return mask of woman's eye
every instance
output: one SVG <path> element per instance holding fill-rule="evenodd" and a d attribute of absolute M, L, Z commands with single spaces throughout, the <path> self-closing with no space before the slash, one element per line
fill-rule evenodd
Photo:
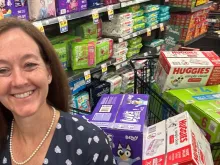
<path fill-rule="evenodd" d="M 0 68 L 0 76 L 5 76 L 6 74 L 6 76 L 10 74 L 10 69 L 8 68 Z"/>
<path fill-rule="evenodd" d="M 36 67 L 38 65 L 35 63 L 26 63 L 25 66 L 25 68 L 31 69 Z"/>

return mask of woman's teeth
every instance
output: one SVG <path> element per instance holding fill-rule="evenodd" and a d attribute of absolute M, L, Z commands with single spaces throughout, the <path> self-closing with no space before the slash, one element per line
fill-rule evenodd
<path fill-rule="evenodd" d="M 29 96 L 34 92 L 32 91 L 27 92 L 22 94 L 15 94 L 14 96 L 17 98 L 25 98 Z"/>

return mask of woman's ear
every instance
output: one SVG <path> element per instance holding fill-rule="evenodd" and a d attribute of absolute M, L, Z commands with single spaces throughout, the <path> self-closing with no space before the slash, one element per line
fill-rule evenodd
<path fill-rule="evenodd" d="M 48 83 L 49 85 L 52 81 L 52 78 L 51 69 L 49 65 L 47 65 L 48 79 Z"/>

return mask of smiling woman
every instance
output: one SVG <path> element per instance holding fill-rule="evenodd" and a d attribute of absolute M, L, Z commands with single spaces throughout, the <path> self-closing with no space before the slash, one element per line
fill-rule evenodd
<path fill-rule="evenodd" d="M 63 164 L 92 165 L 113 165 L 113 157 L 109 143 L 104 133 L 100 129 L 80 118 L 73 116 L 68 113 L 69 107 L 68 99 L 69 93 L 68 81 L 66 75 L 52 46 L 46 37 L 40 32 L 29 22 L 12 18 L 0 20 L 0 80 L 1 84 L 0 89 L 0 164 L 13 165 L 40 165 L 44 164 L 59 165 Z"/>

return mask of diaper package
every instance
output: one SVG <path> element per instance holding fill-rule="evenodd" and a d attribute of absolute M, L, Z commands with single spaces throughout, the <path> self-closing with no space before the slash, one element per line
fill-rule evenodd
<path fill-rule="evenodd" d="M 145 27 L 148 27 L 146 28 L 151 27 L 156 25 L 160 22 L 158 20 L 151 22 L 147 22 L 145 25 Z"/>
<path fill-rule="evenodd" d="M 87 0 L 56 0 L 56 7 L 57 15 L 62 15 L 71 13 L 85 10 L 87 9 Z"/>
<path fill-rule="evenodd" d="M 7 17 L 17 17 L 21 19 L 27 19 L 27 20 L 29 19 L 28 14 L 29 16 L 28 11 L 27 2 L 24 0 L 1 0 L 0 3 L 1 7 L 0 8 L 0 20 Z"/>
<path fill-rule="evenodd" d="M 145 22 L 145 20 L 144 16 L 139 16 L 141 17 L 137 17 L 133 19 L 133 25 L 141 24 Z"/>
<path fill-rule="evenodd" d="M 123 49 L 127 48 L 128 45 L 127 41 L 124 41 L 119 43 L 115 43 L 114 42 L 113 47 L 114 52 L 116 52 Z"/>
<path fill-rule="evenodd" d="M 57 54 L 64 69 L 65 70 L 67 70 L 67 59 L 68 61 L 67 52 L 67 43 L 63 42 L 61 43 L 60 43 L 53 45 L 54 48 Z"/>
<path fill-rule="evenodd" d="M 103 35 L 110 36 L 123 37 L 132 33 L 133 31 L 133 27 L 131 26 L 132 27 L 123 28 L 119 28 L 116 24 L 112 23 L 108 24 L 110 23 L 103 22 L 103 27 L 102 29 Z"/>
<path fill-rule="evenodd" d="M 110 90 L 111 88 L 111 94 L 120 94 L 122 82 L 122 77 L 117 75 L 116 75 L 112 77 L 108 79 L 107 78 L 107 83 L 108 81 L 111 85 Z"/>
<path fill-rule="evenodd" d="M 99 63 L 108 59 L 113 56 L 113 40 L 109 38 L 105 38 L 100 40 L 96 43 L 96 63 Z"/>
<path fill-rule="evenodd" d="M 140 49 L 141 49 L 143 45 L 144 44 L 140 43 L 134 46 L 129 46 L 127 54 L 127 58 L 132 57 L 130 56 L 136 55 L 140 53 Z"/>
<path fill-rule="evenodd" d="M 159 5 L 155 5 L 149 4 L 151 5 L 142 5 L 142 9 L 143 9 L 145 13 L 147 13 L 159 10 L 160 8 L 160 6 Z"/>
<path fill-rule="evenodd" d="M 115 64 L 118 64 L 124 62 L 127 58 L 126 57 L 126 53 L 125 55 L 114 57 L 116 61 Z"/>
<path fill-rule="evenodd" d="M 145 94 L 127 94 L 123 95 L 119 94 L 115 95 L 110 94 L 110 95 L 104 94 L 100 99 L 89 120 L 93 124 L 94 124 L 102 129 L 106 133 L 110 143 L 114 157 L 116 161 L 116 164 L 121 165 L 138 165 L 142 164 L 143 140 L 143 135 L 145 124 L 145 119 L 147 116 L 147 111 L 148 113 L 147 107 L 149 96 Z"/>
<path fill-rule="evenodd" d="M 218 119 L 219 119 L 220 106 L 219 101 L 220 103 L 220 85 L 216 85 L 212 86 L 209 86 L 193 88 L 179 89 L 167 91 L 163 93 L 163 97 L 176 111 L 180 113 L 184 111 L 188 111 L 191 116 L 200 128 L 202 129 L 205 136 L 211 144 L 212 143 L 216 143 L 220 142 L 220 123 Z"/>
<path fill-rule="evenodd" d="M 122 74 L 122 82 L 121 89 L 121 93 L 133 93 L 134 85 L 134 71 L 132 71 Z"/>
<path fill-rule="evenodd" d="M 76 34 L 82 37 L 83 38 L 87 39 L 96 38 L 98 37 L 98 33 L 97 26 L 96 24 L 93 24 L 93 22 L 87 22 L 89 23 L 85 23 L 80 25 L 76 28 Z"/>
<path fill-rule="evenodd" d="M 115 14 L 113 19 L 111 21 L 117 24 L 118 23 L 122 23 L 127 21 L 132 20 L 132 13 L 118 13 L 120 14 Z"/>
<path fill-rule="evenodd" d="M 168 12 L 169 14 L 170 6 L 168 6 L 160 5 L 159 11 L 161 12 L 159 13 L 164 13 Z"/>
<path fill-rule="evenodd" d="M 80 92 L 78 91 L 81 91 L 86 88 L 86 85 L 84 77 L 81 77 L 81 78 L 71 81 L 69 81 L 70 91 L 71 91 L 71 95 L 75 95 L 76 94 Z"/>
<path fill-rule="evenodd" d="M 158 17 L 159 11 L 153 11 L 155 12 L 144 13 L 144 16 L 148 18 L 157 17 Z"/>
<path fill-rule="evenodd" d="M 142 42 L 142 38 L 139 36 L 128 40 L 128 43 L 129 47 L 135 46 L 136 45 Z"/>
<path fill-rule="evenodd" d="M 118 3 L 118 0 L 104 0 L 103 3 L 104 1 L 104 5 L 109 5 Z"/>
<path fill-rule="evenodd" d="M 87 90 L 89 92 L 90 100 L 91 109 L 93 110 L 97 104 L 99 100 L 103 94 L 110 94 L 110 83 L 102 81 L 97 80 L 93 80 L 88 87 Z"/>
<path fill-rule="evenodd" d="M 220 60 L 218 56 L 212 51 L 185 51 L 187 52 L 181 51 L 165 51 L 161 53 L 154 77 L 156 82 L 159 86 L 162 92 L 169 89 L 173 89 L 193 87 L 197 87 L 209 85 L 215 85 L 220 83 L 219 68 L 220 64 Z"/>
<path fill-rule="evenodd" d="M 141 9 L 137 11 L 132 13 L 132 18 L 134 18 L 142 16 L 144 14 L 144 10 Z"/>
<path fill-rule="evenodd" d="M 72 96 L 72 99 L 73 107 L 87 112 L 91 112 L 91 110 L 89 100 L 89 95 L 88 93 L 84 91 L 85 92 L 82 92 Z"/>
<path fill-rule="evenodd" d="M 152 41 L 148 42 L 144 42 L 144 45 L 149 47 L 153 47 L 154 48 L 164 44 L 164 40 L 162 39 L 153 39 Z"/>
<path fill-rule="evenodd" d="M 133 28 L 133 32 L 135 32 L 141 30 L 145 28 L 145 23 L 141 23 L 141 24 L 134 25 Z"/>
<path fill-rule="evenodd" d="M 126 54 L 128 50 L 128 48 L 123 48 L 125 49 L 122 49 L 116 52 L 114 52 L 113 57 L 114 58 L 125 56 L 126 58 Z"/>
<path fill-rule="evenodd" d="M 166 123 L 167 133 L 167 156 L 166 163 L 164 164 L 170 165 L 177 164 L 181 165 L 185 164 L 204 165 L 214 165 L 211 151 L 210 146 L 210 145 L 196 124 L 188 113 L 189 112 L 185 112 L 180 114 L 173 117 L 167 119 Z"/>
<path fill-rule="evenodd" d="M 143 141 L 143 151 L 142 156 L 143 154 L 142 163 L 144 165 L 152 165 L 156 164 L 160 165 L 164 165 L 166 160 L 166 122 L 164 121 L 162 121 L 154 125 L 147 127 L 146 131 L 144 132 Z"/>
<path fill-rule="evenodd" d="M 55 0 L 28 0 L 28 4 L 29 16 L 30 20 L 34 21 L 37 20 L 45 19 L 51 17 L 55 17 L 56 15 L 56 13 Z"/>
<path fill-rule="evenodd" d="M 161 22 L 164 22 L 170 19 L 170 15 L 166 15 L 168 16 L 161 17 L 160 16 L 158 20 L 161 24 Z"/>
<path fill-rule="evenodd" d="M 134 13 L 140 10 L 140 6 L 141 8 L 140 4 L 135 4 L 137 5 L 134 5 L 124 8 L 121 9 L 122 12 L 129 12 Z"/>
<path fill-rule="evenodd" d="M 75 43 L 71 43 L 70 46 L 70 51 L 72 56 L 71 57 L 71 67 L 73 70 L 82 69 L 91 68 L 96 66 L 96 41 L 94 40 L 83 40 L 83 41 Z"/>

